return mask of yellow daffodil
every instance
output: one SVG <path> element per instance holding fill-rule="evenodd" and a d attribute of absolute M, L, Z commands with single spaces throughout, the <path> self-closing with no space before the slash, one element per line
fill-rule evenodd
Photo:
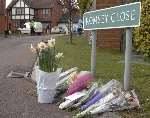
<path fill-rule="evenodd" d="M 43 42 L 43 41 L 37 44 L 37 47 L 33 47 L 35 46 L 31 44 L 31 48 L 32 52 L 36 53 L 38 58 L 38 65 L 42 71 L 49 72 L 53 72 L 57 70 L 58 66 L 60 63 L 62 56 L 63 58 L 63 53 L 57 53 L 56 55 L 55 43 L 55 39 L 51 38 L 51 40 L 48 40 L 48 43 Z M 56 60 L 56 61 L 52 59 L 55 58 Z"/>
<path fill-rule="evenodd" d="M 51 40 L 48 40 L 48 47 L 52 48 L 53 47 L 54 47 Z"/>
<path fill-rule="evenodd" d="M 65 57 L 63 55 L 63 54 L 64 53 L 59 53 L 54 57 L 58 59 Z"/>
<path fill-rule="evenodd" d="M 45 49 L 47 47 L 45 43 L 44 42 L 40 42 L 39 44 L 38 42 L 38 48 L 41 50 Z"/>
<path fill-rule="evenodd" d="M 52 40 L 48 40 L 48 47 L 53 48 L 55 45 L 55 39 L 50 39 Z"/>
<path fill-rule="evenodd" d="M 31 50 L 32 52 L 36 52 L 36 50 L 31 43 Z"/>
<path fill-rule="evenodd" d="M 50 39 L 52 40 L 52 43 L 55 47 L 56 40 L 54 39 Z"/>

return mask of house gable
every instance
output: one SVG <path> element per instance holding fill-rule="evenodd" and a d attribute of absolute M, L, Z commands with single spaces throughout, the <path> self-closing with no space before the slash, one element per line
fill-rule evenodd
<path fill-rule="evenodd" d="M 19 0 L 15 1 L 12 5 L 13 6 L 10 6 L 11 15 L 11 19 L 14 20 L 20 20 L 18 19 L 26 20 L 33 19 L 34 15 L 34 9 L 30 8 L 30 6 L 26 4 L 24 0 Z"/>

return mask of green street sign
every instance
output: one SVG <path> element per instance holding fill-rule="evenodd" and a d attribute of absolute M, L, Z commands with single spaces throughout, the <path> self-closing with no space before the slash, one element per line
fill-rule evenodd
<path fill-rule="evenodd" d="M 89 30 L 104 29 L 119 28 L 132 27 L 136 27 L 140 26 L 140 22 L 141 6 L 141 2 L 136 2 L 128 4 L 112 7 L 108 8 L 94 11 L 86 12 L 83 16 L 83 26 L 84 30 Z"/>

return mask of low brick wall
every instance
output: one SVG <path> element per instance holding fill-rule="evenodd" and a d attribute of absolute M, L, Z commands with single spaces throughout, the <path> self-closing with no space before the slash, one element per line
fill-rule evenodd
<path fill-rule="evenodd" d="M 109 29 L 105 30 L 98 30 L 97 33 L 97 46 L 103 48 L 109 48 L 116 49 L 120 49 L 121 43 L 121 37 L 122 33 L 121 29 Z"/>

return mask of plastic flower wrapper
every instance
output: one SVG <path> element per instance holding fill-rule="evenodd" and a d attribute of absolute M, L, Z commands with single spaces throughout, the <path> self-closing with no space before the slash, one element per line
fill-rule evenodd
<path fill-rule="evenodd" d="M 137 96 L 134 89 L 133 91 L 132 89 L 132 91 L 126 94 L 125 97 L 129 105 L 129 106 L 134 107 L 140 107 L 140 104 Z"/>
<path fill-rule="evenodd" d="M 122 87 L 121 83 L 113 79 L 113 80 L 110 81 L 106 84 L 102 86 L 99 90 L 102 96 L 104 96 L 111 92 L 112 92 L 113 88 L 116 88 L 121 89 Z"/>
<path fill-rule="evenodd" d="M 120 93 L 120 90 L 114 89 L 113 92 L 110 93 L 98 101 L 94 104 L 87 108 L 87 109 L 76 115 L 76 117 L 81 117 L 87 115 L 85 114 L 90 114 L 90 110 L 91 111 L 104 104 L 105 104 L 118 97 Z"/>
<path fill-rule="evenodd" d="M 80 99 L 84 96 L 85 96 L 87 91 L 83 91 L 81 92 L 77 92 L 69 96 L 65 97 L 66 101 L 60 104 L 59 107 L 60 109 L 64 109 L 69 107 L 74 104 L 74 102 L 78 101 Z"/>
<path fill-rule="evenodd" d="M 125 93 L 126 92 L 122 92 L 118 97 L 111 101 L 110 102 L 111 109 L 112 109 L 124 106 L 125 105 L 127 105 L 127 102 L 124 95 Z"/>
<path fill-rule="evenodd" d="M 90 111 L 90 114 L 96 114 L 105 112 L 110 111 L 111 111 L 115 108 L 117 108 L 122 106 L 127 103 L 126 102 L 124 95 L 123 95 L 121 91 L 120 94 L 116 97 L 113 99 L 109 101 L 104 103 L 105 104 L 99 104 L 99 106 L 94 109 Z"/>
<path fill-rule="evenodd" d="M 107 94 L 112 92 L 114 87 L 115 88 L 121 89 L 122 86 L 121 85 L 118 81 L 114 80 L 109 81 L 107 84 L 106 84 L 100 88 L 99 89 L 95 95 L 81 107 L 81 110 L 83 110 L 87 108 L 98 101 L 102 98 Z"/>
<path fill-rule="evenodd" d="M 93 110 L 90 111 L 90 114 L 95 114 L 107 112 L 109 110 L 110 106 L 108 103 L 104 103 L 106 104 L 103 104 Z"/>
<path fill-rule="evenodd" d="M 75 67 L 73 68 L 72 68 L 62 73 L 61 73 L 59 78 L 60 78 L 58 82 L 56 83 L 57 87 L 57 92 L 59 93 L 63 92 L 67 90 L 70 84 L 69 83 L 73 82 L 74 78 L 75 80 L 75 74 L 77 73 L 77 69 L 79 69 Z"/>
<path fill-rule="evenodd" d="M 59 81 L 57 83 L 58 86 L 62 84 L 67 82 L 70 76 L 73 72 L 76 72 L 77 74 L 78 69 L 79 68 L 76 67 L 72 68 L 68 70 L 66 70 L 66 71 L 61 73 L 59 76 Z"/>
<path fill-rule="evenodd" d="M 94 95 L 96 90 L 98 87 L 98 85 L 95 81 L 94 84 L 93 82 L 88 90 L 86 95 L 80 100 L 79 101 L 78 103 L 74 105 L 74 107 L 78 107 L 83 104 L 91 98 L 92 95 L 93 97 L 93 93 Z"/>
<path fill-rule="evenodd" d="M 94 114 L 101 113 L 108 111 L 115 111 L 129 109 L 137 107 L 140 107 L 138 97 L 137 99 L 137 95 L 136 95 L 134 90 L 130 91 L 132 92 L 128 92 L 122 91 L 120 95 L 116 98 L 109 102 L 104 105 L 101 105 L 95 109 L 91 111 L 90 110 L 90 114 Z"/>
<path fill-rule="evenodd" d="M 74 82 L 77 78 L 77 72 L 72 72 L 74 73 L 71 73 L 67 81 L 67 84 L 70 85 L 74 83 Z"/>
<path fill-rule="evenodd" d="M 93 80 L 93 77 L 91 72 L 85 71 L 80 72 L 77 76 L 77 78 L 71 86 L 70 84 L 70 87 L 68 89 L 67 94 L 70 95 L 76 92 L 81 91 L 84 89 L 86 89 Z"/>
<path fill-rule="evenodd" d="M 102 96 L 98 90 L 94 95 L 87 103 L 82 106 L 81 105 L 81 110 L 85 110 L 86 109 L 90 106 L 94 104 L 102 98 Z"/>

